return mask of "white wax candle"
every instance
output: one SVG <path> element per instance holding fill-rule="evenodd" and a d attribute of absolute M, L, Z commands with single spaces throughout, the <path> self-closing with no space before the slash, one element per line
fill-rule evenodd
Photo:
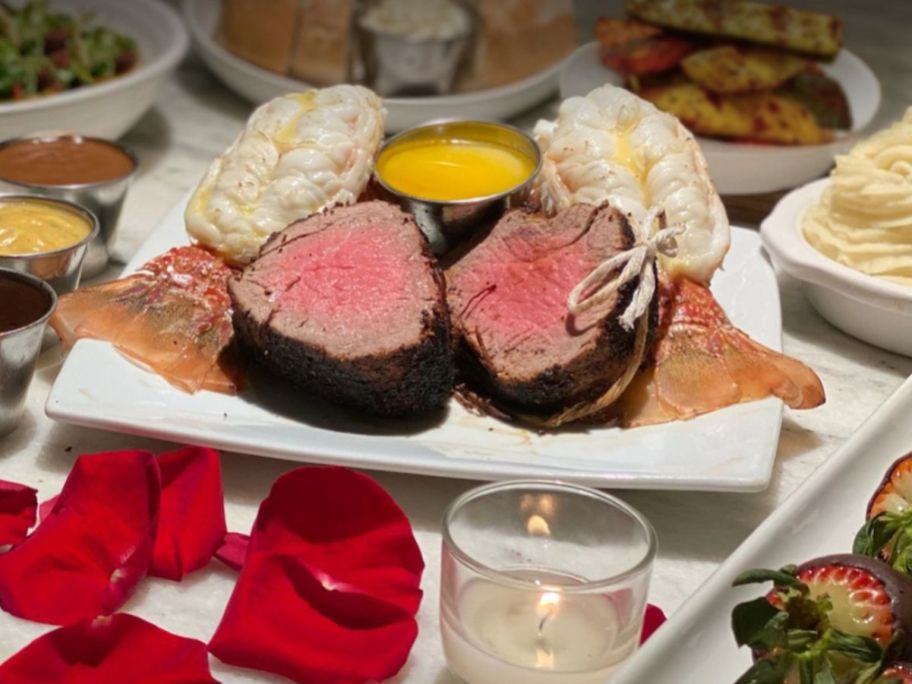
<path fill-rule="evenodd" d="M 603 595 L 524 590 L 496 584 L 485 580 L 475 580 L 466 584 L 458 599 L 458 615 L 441 605 L 441 625 L 443 646 L 451 670 L 470 684 L 603 684 L 623 659 L 636 649 L 636 625 L 623 623 L 613 599 Z"/>

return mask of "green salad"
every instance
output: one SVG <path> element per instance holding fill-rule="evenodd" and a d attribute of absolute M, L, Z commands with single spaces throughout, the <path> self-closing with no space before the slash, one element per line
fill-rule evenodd
<path fill-rule="evenodd" d="M 109 28 L 91 25 L 91 16 L 70 16 L 53 10 L 46 0 L 29 0 L 23 5 L 15 7 L 10 3 L 0 1 L 0 100 L 14 100 L 76 88 L 119 75 L 131 69 L 137 61 L 137 48 L 134 40 Z"/>

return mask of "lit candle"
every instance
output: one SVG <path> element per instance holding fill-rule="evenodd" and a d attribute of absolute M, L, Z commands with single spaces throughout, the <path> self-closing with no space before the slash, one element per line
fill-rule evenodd
<path fill-rule="evenodd" d="M 470 684 L 508 684 L 514 682 L 529 684 L 603 684 L 624 658 L 636 649 L 636 620 L 623 620 L 611 596 L 555 591 L 534 592 L 481 580 L 466 583 L 457 602 L 458 617 L 443 607 L 441 625 L 443 645 L 450 668 Z M 554 576 L 546 576 L 542 584 L 553 582 Z"/>
<path fill-rule="evenodd" d="M 468 684 L 603 684 L 637 648 L 656 540 L 649 522 L 624 502 L 601 492 L 564 483 L 541 481 L 518 481 L 486 485 L 468 492 L 451 504 L 444 517 L 440 592 L 440 621 L 442 642 L 449 669 Z"/>

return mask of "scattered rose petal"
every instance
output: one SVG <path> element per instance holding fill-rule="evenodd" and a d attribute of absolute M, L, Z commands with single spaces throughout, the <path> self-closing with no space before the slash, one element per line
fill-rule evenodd
<path fill-rule="evenodd" d="M 0 480 L 0 546 L 20 543 L 26 536 L 29 529 L 35 524 L 37 507 L 37 493 L 35 489 L 18 483 Z"/>
<path fill-rule="evenodd" d="M 158 456 L 158 463 L 161 474 L 161 496 L 153 559 L 149 574 L 178 581 L 186 574 L 205 566 L 222 543 L 227 531 L 225 519 L 219 455 L 215 450 L 196 447 L 187 447 Z"/>
<path fill-rule="evenodd" d="M 401 669 L 417 636 L 417 625 L 412 615 L 397 605 L 359 592 L 339 591 L 326 587 L 300 558 L 280 553 L 259 552 L 249 555 L 222 620 L 209 646 L 210 651 L 221 660 L 230 664 L 279 674 L 299 682 L 318 682 L 325 684 L 377 681 L 391 677 Z"/>
<path fill-rule="evenodd" d="M 38 507 L 38 520 L 39 524 L 47 519 L 51 513 L 59 498 L 59 494 L 58 494 L 45 501 L 40 503 Z"/>
<path fill-rule="evenodd" d="M 246 556 L 249 543 L 249 535 L 233 532 L 229 532 L 225 536 L 221 546 L 216 551 L 214 555 L 221 561 L 234 570 L 241 570 Z"/>
<path fill-rule="evenodd" d="M 652 604 L 647 604 L 642 625 L 640 644 L 644 643 L 666 620 L 664 612 L 658 607 Z"/>
<path fill-rule="evenodd" d="M 0 665 L 0 680 L 5 684 L 36 684 L 40 682 L 54 682 L 58 684 L 95 684 L 116 682 L 134 684 L 219 684 L 210 674 L 205 644 L 197 640 L 177 636 L 130 614 L 116 614 L 108 617 L 99 617 L 78 622 L 51 631 L 38 638 Z"/>
<path fill-rule="evenodd" d="M 67 478 L 59 498 L 42 524 L 22 543 L 0 557 L 0 607 L 17 616 L 41 622 L 63 624 L 114 612 L 121 606 L 147 571 L 151 561 L 159 499 L 159 472 L 154 456 L 147 451 L 122 451 L 80 456 Z"/>
<path fill-rule="evenodd" d="M 418 631 L 414 617 L 421 599 L 420 580 L 424 564 L 408 520 L 391 497 L 369 477 L 343 468 L 304 467 L 281 476 L 259 508 L 240 576 L 221 622 L 209 646 L 212 653 L 227 663 L 283 674 L 298 681 L 357 682 L 385 679 L 395 674 L 405 662 Z"/>
<path fill-rule="evenodd" d="M 366 593 L 399 603 L 405 610 L 415 614 L 421 599 L 420 580 L 424 565 L 420 550 L 414 538 L 410 523 L 392 497 L 370 477 L 341 467 L 304 467 L 289 472 L 277 480 L 268 496 L 262 503 L 253 527 L 249 553 L 261 550 L 282 551 L 301 558 L 330 577 L 334 583 L 347 583 L 358 587 Z"/>

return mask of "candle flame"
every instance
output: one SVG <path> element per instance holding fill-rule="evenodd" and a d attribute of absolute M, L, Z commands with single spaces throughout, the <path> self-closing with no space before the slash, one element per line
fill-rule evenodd
<path fill-rule="evenodd" d="M 549 523 L 541 516 L 536 514 L 529 517 L 527 521 L 527 530 L 530 535 L 535 536 L 539 536 L 550 537 L 551 533 Z"/>
<path fill-rule="evenodd" d="M 543 630 L 548 621 L 557 613 L 561 600 L 561 595 L 557 592 L 546 592 L 541 595 L 538 604 L 537 609 L 540 619 L 538 630 L 538 637 L 536 647 L 536 667 L 544 669 L 554 669 L 554 654 L 543 634 Z"/>
<path fill-rule="evenodd" d="M 557 607 L 560 603 L 561 599 L 560 593 L 556 592 L 544 592 L 539 601 L 539 611 L 550 615 L 556 612 Z"/>
<path fill-rule="evenodd" d="M 560 594 L 556 592 L 544 592 L 539 600 L 537 609 L 540 619 L 538 630 L 540 636 L 548 620 L 554 617 L 558 610 L 561 599 Z"/>

